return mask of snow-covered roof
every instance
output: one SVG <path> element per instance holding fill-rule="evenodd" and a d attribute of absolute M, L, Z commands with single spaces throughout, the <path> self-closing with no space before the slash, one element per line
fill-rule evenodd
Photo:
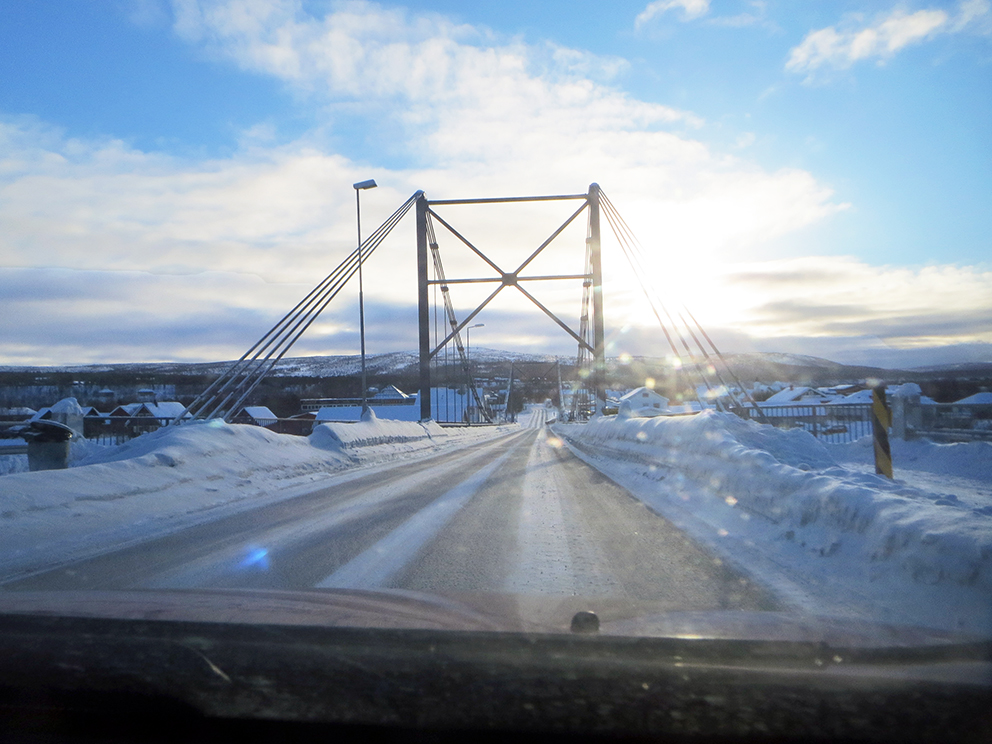
<path fill-rule="evenodd" d="M 147 402 L 138 404 L 138 406 L 132 414 L 133 415 L 139 412 L 142 408 L 146 410 L 150 416 L 157 418 L 168 418 L 172 419 L 181 415 L 187 407 L 181 403 L 174 401 L 168 401 L 164 402 L 156 403 Z"/>
<path fill-rule="evenodd" d="M 838 396 L 827 393 L 816 388 L 805 386 L 798 386 L 786 389 L 774 394 L 759 404 L 763 406 L 787 405 L 804 401 L 815 401 L 820 403 L 835 402 L 842 402 L 844 399 Z"/>
<path fill-rule="evenodd" d="M 127 404 L 123 404 L 119 405 L 110 412 L 110 416 L 132 415 L 141 407 L 142 403 L 131 403 Z"/>
<path fill-rule="evenodd" d="M 278 418 L 267 406 L 245 406 L 243 410 L 249 416 L 256 421 L 268 421 L 275 422 Z"/>
<path fill-rule="evenodd" d="M 23 406 L 19 407 L 15 407 L 0 409 L 0 413 L 4 418 L 21 417 L 29 417 L 38 412 L 29 407 Z"/>
<path fill-rule="evenodd" d="M 833 402 L 839 404 L 868 404 L 872 403 L 872 390 L 866 389 L 845 396 Z"/>
<path fill-rule="evenodd" d="M 654 403 L 657 399 L 661 399 L 666 401 L 668 400 L 652 389 L 645 387 L 638 387 L 631 391 L 620 397 L 620 401 L 633 401 L 638 402 L 644 400 L 650 400 Z"/>
<path fill-rule="evenodd" d="M 83 413 L 83 409 L 79 404 L 76 398 L 70 397 L 59 401 L 49 408 L 52 413 L 74 414 L 79 415 Z"/>
<path fill-rule="evenodd" d="M 372 400 L 395 399 L 406 399 L 411 397 L 401 391 L 393 385 L 388 385 L 381 390 L 372 397 Z"/>
<path fill-rule="evenodd" d="M 631 417 L 656 416 L 668 410 L 669 400 L 652 389 L 645 387 L 641 387 L 633 390 L 620 398 L 618 414 L 624 417 Z"/>
<path fill-rule="evenodd" d="M 980 392 L 955 402 L 957 404 L 973 404 L 992 405 L 992 392 Z"/>
<path fill-rule="evenodd" d="M 793 387 L 784 389 L 774 394 L 761 403 L 765 405 L 779 405 L 791 403 L 796 401 L 812 389 L 801 385 L 800 387 Z"/>

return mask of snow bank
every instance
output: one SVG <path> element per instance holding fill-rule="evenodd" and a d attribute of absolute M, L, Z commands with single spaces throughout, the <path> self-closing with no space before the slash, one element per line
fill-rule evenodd
<path fill-rule="evenodd" d="M 905 606 L 905 586 L 921 588 L 912 601 L 924 596 L 954 605 L 953 625 L 992 628 L 992 491 L 988 502 L 979 504 L 841 466 L 837 453 L 803 431 L 777 429 L 712 411 L 693 416 L 646 419 L 601 418 L 586 425 L 559 426 L 555 429 L 608 474 L 616 477 L 659 512 L 683 518 L 681 526 L 721 550 L 745 569 L 759 565 L 771 582 L 788 574 L 799 586 L 815 579 L 824 597 L 839 598 L 846 592 L 872 603 L 872 598 Z M 966 449 L 945 450 L 942 467 L 992 481 L 987 449 L 970 446 Z M 924 620 L 947 625 L 951 618 L 924 613 Z M 625 469 L 603 462 L 611 457 L 628 465 Z M 899 445 L 893 455 L 898 467 Z M 934 444 L 923 449 L 932 455 Z"/>
<path fill-rule="evenodd" d="M 354 423 L 327 423 L 316 425 L 309 439 L 312 446 L 331 451 L 352 450 L 356 448 L 381 447 L 385 445 L 406 445 L 405 449 L 410 450 L 421 449 L 426 446 L 430 447 L 447 438 L 447 432 L 433 421 L 422 423 L 396 420 L 380 419 L 370 410 L 365 419 Z"/>

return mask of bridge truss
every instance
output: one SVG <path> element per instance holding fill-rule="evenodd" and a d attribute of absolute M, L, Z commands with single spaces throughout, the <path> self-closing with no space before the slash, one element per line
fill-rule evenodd
<path fill-rule="evenodd" d="M 600 224 L 600 190 L 598 184 L 591 184 L 586 194 L 470 199 L 428 200 L 424 194 L 418 199 L 416 211 L 417 229 L 420 405 L 422 419 L 442 417 L 452 421 L 446 393 L 452 383 L 450 353 L 454 348 L 455 366 L 465 370 L 454 382 L 463 383 L 484 421 L 493 418 L 476 388 L 461 337 L 462 331 L 505 289 L 513 287 L 577 342 L 580 362 L 585 365 L 597 412 L 601 412 L 605 401 L 605 355 Z M 552 201 L 581 202 L 571 215 L 510 272 L 468 239 L 437 211 L 438 207 Z M 588 214 L 585 271 L 581 274 L 529 275 L 524 272 L 583 212 Z M 583 313 L 578 332 L 541 302 L 524 286 L 530 283 L 581 279 L 584 293 Z M 438 225 L 492 269 L 490 276 L 446 276 L 437 239 Z M 456 318 L 450 295 L 452 285 L 495 284 L 493 291 L 463 318 Z M 464 419 L 469 412 L 462 413 L 455 403 L 453 420 Z M 443 324 L 437 322 L 437 307 L 444 306 Z M 441 302 L 431 298 L 432 290 L 441 292 Z M 432 400 L 432 395 L 445 396 L 445 400 Z M 588 316 L 591 305 L 592 325 Z M 432 309 L 435 317 L 432 330 Z"/>

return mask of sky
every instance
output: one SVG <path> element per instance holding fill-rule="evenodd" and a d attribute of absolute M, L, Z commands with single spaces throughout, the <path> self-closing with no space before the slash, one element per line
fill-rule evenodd
<path fill-rule="evenodd" d="M 219 360 L 238 357 L 352 249 L 356 240 L 354 182 L 374 177 L 380 188 L 362 193 L 362 225 L 367 234 L 419 188 L 431 199 L 583 193 L 596 181 L 626 220 L 644 249 L 646 279 L 669 304 L 688 307 L 725 352 L 765 351 L 807 354 L 844 362 L 895 368 L 992 360 L 992 6 L 988 0 L 942 2 L 694 0 L 591 2 L 305 2 L 301 0 L 112 0 L 9 1 L 0 10 L 0 365 Z M 415 233 L 411 214 L 369 260 L 364 273 L 369 353 L 417 348 Z M 500 264 L 514 268 L 575 209 L 567 202 L 497 207 L 439 207 L 437 212 Z M 621 251 L 604 224 L 604 298 L 609 355 L 665 355 L 669 349 Z M 576 343 L 510 288 L 478 317 L 472 346 L 570 354 Z M 357 287 L 349 287 L 296 346 L 292 354 L 346 354 L 358 351 Z M 586 226 L 582 217 L 532 265 L 535 274 L 582 272 Z M 535 295 L 577 328 L 582 287 L 564 283 L 533 285 Z M 487 269 L 441 230 L 438 238 L 448 276 L 484 276 Z M 455 308 L 462 318 L 480 297 L 476 287 L 452 288 Z"/>

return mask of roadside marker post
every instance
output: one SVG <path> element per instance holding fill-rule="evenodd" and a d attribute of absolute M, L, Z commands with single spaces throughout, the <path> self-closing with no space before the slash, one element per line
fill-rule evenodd
<path fill-rule="evenodd" d="M 893 467 L 888 432 L 891 425 L 891 412 L 886 403 L 885 394 L 885 384 L 872 388 L 872 423 L 875 463 L 875 473 L 893 479 Z"/>

